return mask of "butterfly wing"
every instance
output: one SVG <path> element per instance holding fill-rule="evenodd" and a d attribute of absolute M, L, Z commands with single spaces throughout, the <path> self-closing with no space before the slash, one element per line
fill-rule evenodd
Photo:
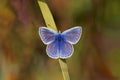
<path fill-rule="evenodd" d="M 39 34 L 44 44 L 49 44 L 55 40 L 55 34 L 57 33 L 52 30 L 45 27 L 40 27 L 39 30 Z"/>
<path fill-rule="evenodd" d="M 82 27 L 78 26 L 75 27 L 70 29 L 69 29 L 63 32 L 62 35 L 66 41 L 67 41 L 72 44 L 76 44 L 79 40 L 81 36 L 82 32 Z"/>
<path fill-rule="evenodd" d="M 48 56 L 54 59 L 60 58 L 59 57 L 59 50 L 58 41 L 55 41 L 51 43 L 47 46 L 46 51 Z"/>
<path fill-rule="evenodd" d="M 60 58 L 64 59 L 68 58 L 72 56 L 74 50 L 73 45 L 72 45 L 69 43 L 65 41 L 61 41 L 60 48 L 60 56 L 59 54 Z"/>

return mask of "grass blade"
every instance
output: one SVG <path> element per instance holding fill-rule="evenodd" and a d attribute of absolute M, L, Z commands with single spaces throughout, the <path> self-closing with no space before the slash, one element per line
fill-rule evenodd
<path fill-rule="evenodd" d="M 48 28 L 50 28 L 56 31 L 57 31 L 57 28 L 52 15 L 50 11 L 48 6 L 44 0 L 38 0 L 38 3 L 42 13 L 43 17 Z M 69 76 L 67 64 L 65 59 L 63 60 L 64 59 L 59 59 L 59 63 L 61 68 L 64 80 L 70 80 L 70 77 Z"/>

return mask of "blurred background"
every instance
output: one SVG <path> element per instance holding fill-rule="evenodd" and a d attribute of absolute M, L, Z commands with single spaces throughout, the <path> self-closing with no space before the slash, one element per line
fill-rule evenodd
<path fill-rule="evenodd" d="M 75 46 L 74 44 L 75 50 L 75 51 L 72 57 L 68 59 L 67 58 L 67 62 L 71 79 L 72 80 L 120 80 L 120 0 L 46 0 L 47 3 L 53 15 L 58 29 L 62 31 L 75 26 L 82 26 L 83 32 L 80 41 Z M 47 56 L 45 51 L 46 45 L 43 44 L 38 34 L 38 28 L 41 26 L 46 26 L 37 2 L 37 0 L 0 0 L 0 80 L 63 80 L 62 73 L 59 65 L 58 60 L 54 60 L 50 58 Z"/>

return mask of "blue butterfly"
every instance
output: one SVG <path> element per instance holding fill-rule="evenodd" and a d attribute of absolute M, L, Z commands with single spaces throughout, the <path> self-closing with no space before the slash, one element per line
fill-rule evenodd
<path fill-rule="evenodd" d="M 40 27 L 39 30 L 39 34 L 43 42 L 43 43 L 47 45 L 46 51 L 48 56 L 54 59 L 59 59 L 57 58 L 65 59 L 71 57 L 74 51 L 73 45 L 71 44 L 76 44 L 79 40 L 81 36 L 82 32 L 82 27 L 78 26 L 77 25 L 76 27 L 69 29 L 61 33 L 60 30 L 58 33 L 54 31 L 53 30 L 46 27 Z"/>

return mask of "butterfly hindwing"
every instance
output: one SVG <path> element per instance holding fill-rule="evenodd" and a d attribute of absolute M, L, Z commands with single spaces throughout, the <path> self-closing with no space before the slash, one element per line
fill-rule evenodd
<path fill-rule="evenodd" d="M 47 46 L 46 51 L 48 56 L 55 59 L 59 58 L 59 50 L 58 41 L 55 41 L 53 42 L 48 45 Z"/>
<path fill-rule="evenodd" d="M 64 59 L 68 58 L 72 55 L 74 50 L 73 45 L 72 45 L 69 43 L 65 41 L 61 41 L 61 44 L 59 50 L 60 48 L 59 52 L 60 50 L 60 58 Z"/>
<path fill-rule="evenodd" d="M 45 27 L 40 27 L 39 30 L 39 34 L 41 38 L 44 43 L 45 44 L 49 44 L 55 40 L 55 35 L 56 33 L 52 30 Z"/>
<path fill-rule="evenodd" d="M 72 44 L 76 44 L 79 40 L 81 36 L 82 32 L 82 27 L 78 26 L 67 30 L 62 33 L 63 37 L 64 35 L 65 40 Z"/>

